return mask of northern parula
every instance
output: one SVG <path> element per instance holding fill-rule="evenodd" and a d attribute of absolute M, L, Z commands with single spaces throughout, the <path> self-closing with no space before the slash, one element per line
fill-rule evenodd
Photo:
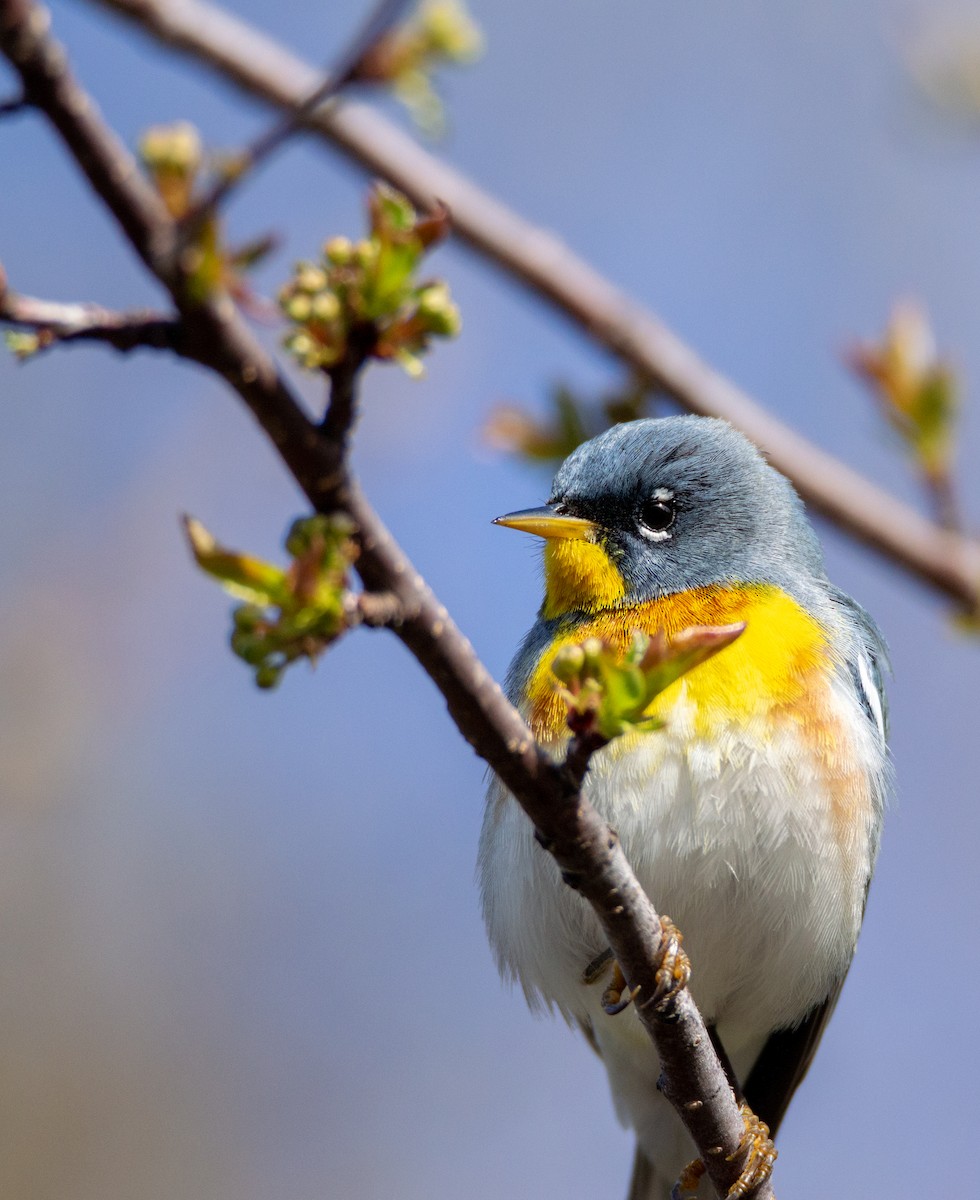
<path fill-rule="evenodd" d="M 622 423 L 581 446 L 560 466 L 547 505 L 497 518 L 498 524 L 540 535 L 544 540 L 545 599 L 509 670 L 508 691 L 540 741 L 560 755 L 570 733 L 550 665 L 560 647 L 595 636 L 625 650 L 634 630 L 671 634 L 690 625 L 747 624 L 733 644 L 671 685 L 653 704 L 664 728 L 622 735 L 592 757 L 585 784 L 588 796 L 619 834 L 627 857 L 657 909 L 677 923 L 692 964 L 691 989 L 751 1107 L 775 1132 L 793 1092 L 807 1069 L 853 956 L 877 849 L 889 774 L 882 672 L 887 660 L 881 633 L 865 610 L 827 580 L 818 541 L 793 488 L 743 436 L 722 420 L 685 416 Z M 501 972 L 519 981 L 530 1004 L 555 1008 L 584 1031 L 606 1066 L 618 1115 L 637 1132 L 637 1156 L 631 1200 L 662 1200 L 695 1150 L 684 1128 L 657 1088 L 660 1063 L 632 1007 L 611 1018 L 600 1008 L 601 989 L 582 975 L 608 949 L 590 906 L 562 883 L 555 863 L 535 842 L 531 824 L 498 780 L 490 785 L 479 856 L 485 922 Z"/>

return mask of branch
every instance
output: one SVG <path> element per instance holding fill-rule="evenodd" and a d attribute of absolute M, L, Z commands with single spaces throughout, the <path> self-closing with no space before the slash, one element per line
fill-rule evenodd
<path fill-rule="evenodd" d="M 312 113 L 327 101 L 336 98 L 343 89 L 359 77 L 364 63 L 400 16 L 409 0 L 379 0 L 378 4 L 334 67 L 306 98 L 282 119 L 274 124 L 235 159 L 235 165 L 193 208 L 182 221 L 182 231 L 185 239 L 197 229 L 204 218 L 211 213 L 289 138 L 306 124 Z"/>
<path fill-rule="evenodd" d="M 306 125 L 370 171 L 386 177 L 425 210 L 442 201 L 451 209 L 454 229 L 478 253 L 551 304 L 629 368 L 695 413 L 724 417 L 753 440 L 777 469 L 788 476 L 807 502 L 848 533 L 972 611 L 980 605 L 980 542 L 943 529 L 768 414 L 748 395 L 709 366 L 654 315 L 617 288 L 545 230 L 529 223 L 454 169 L 432 156 L 381 116 L 362 106 L 349 105 L 311 114 Z M 97 0 L 103 5 L 135 21 L 148 33 L 197 59 L 250 93 L 282 108 L 295 109 L 316 85 L 318 73 L 272 39 L 205 0 Z"/>
<path fill-rule="evenodd" d="M 576 785 L 535 741 L 532 734 L 352 481 L 345 481 L 345 506 L 359 530 L 359 572 L 368 592 L 390 593 L 403 615 L 395 630 L 440 688 L 458 728 L 516 796 L 569 880 L 592 904 L 632 990 L 639 987 L 638 1012 L 656 1043 L 668 1081 L 667 1093 L 692 1134 L 720 1195 L 736 1182 L 746 1157 L 743 1120 L 733 1093 L 688 990 L 665 988 L 661 973 L 674 951 L 671 939 L 629 867 L 618 840 Z M 173 298 L 182 315 L 186 338 L 182 353 L 222 375 L 246 402 L 315 508 L 335 511 L 336 448 L 306 416 L 274 366 L 224 295 L 195 304 L 166 250 L 173 240 L 174 226 L 159 204 L 147 205 L 136 166 L 94 113 L 94 106 L 69 73 L 63 51 L 48 36 L 43 11 L 29 0 L 0 0 L 0 49 L 17 69 L 33 102 L 43 108 L 94 187 Z M 768 1181 L 744 1194 L 771 1198 Z"/>
<path fill-rule="evenodd" d="M 35 331 L 38 338 L 37 352 L 57 344 L 78 341 L 101 342 L 121 352 L 128 352 L 138 348 L 150 348 L 181 353 L 182 327 L 178 320 L 152 310 L 113 311 L 92 303 L 59 303 L 17 294 L 6 288 L 3 273 L 0 268 L 0 321 Z"/>

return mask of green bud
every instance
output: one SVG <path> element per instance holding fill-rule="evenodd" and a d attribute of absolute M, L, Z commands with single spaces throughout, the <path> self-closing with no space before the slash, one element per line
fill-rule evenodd
<path fill-rule="evenodd" d="M 308 263 L 303 263 L 298 265 L 295 276 L 295 285 L 297 289 L 310 295 L 314 295 L 324 289 L 327 285 L 327 276 L 323 270 Z"/>
<path fill-rule="evenodd" d="M 280 681 L 283 671 L 283 667 L 272 663 L 265 663 L 257 668 L 255 675 L 255 681 L 257 686 L 262 689 L 268 690 L 276 687 Z"/>
<path fill-rule="evenodd" d="M 340 316 L 341 306 L 338 298 L 333 292 L 325 291 L 315 296 L 312 302 L 312 315 L 317 321 L 326 322 L 333 322 Z"/>
<path fill-rule="evenodd" d="M 152 170 L 166 170 L 186 174 L 197 170 L 201 163 L 203 151 L 199 134 L 195 127 L 187 122 L 178 122 L 172 125 L 152 127 L 145 132 L 140 140 L 139 150 L 144 163 Z"/>
<path fill-rule="evenodd" d="M 431 333 L 441 336 L 455 336 L 461 328 L 461 320 L 458 310 L 451 300 L 448 285 L 438 282 L 423 289 L 418 298 L 418 311 Z"/>
<path fill-rule="evenodd" d="M 605 653 L 605 646 L 600 639 L 593 637 L 583 642 L 581 647 L 584 659 L 583 667 L 591 671 L 597 670 L 600 666 Z"/>
<path fill-rule="evenodd" d="M 311 314 L 312 304 L 308 295 L 298 293 L 290 296 L 283 305 L 286 315 L 292 320 L 299 323 L 307 322 Z"/>
<path fill-rule="evenodd" d="M 291 525 L 284 542 L 285 548 L 292 557 L 298 558 L 305 554 L 310 548 L 313 523 L 319 519 L 315 517 L 302 517 L 296 519 Z"/>
<path fill-rule="evenodd" d="M 354 255 L 358 265 L 365 269 L 373 266 L 377 259 L 378 253 L 378 247 L 376 243 L 371 240 L 365 239 L 358 242 L 354 248 Z"/>
<path fill-rule="evenodd" d="M 246 604 L 236 608 L 233 613 L 233 622 L 236 631 L 246 634 L 254 633 L 259 626 L 264 622 L 266 614 L 258 605 Z"/>
<path fill-rule="evenodd" d="M 266 636 L 236 631 L 232 632 L 231 645 L 234 653 L 250 665 L 258 666 L 264 662 L 269 652 L 269 646 Z"/>
<path fill-rule="evenodd" d="M 11 330 L 6 330 L 3 335 L 4 341 L 9 351 L 17 358 L 22 361 L 26 360 L 40 350 L 41 340 L 37 334 Z"/>
<path fill-rule="evenodd" d="M 305 358 L 315 351 L 316 347 L 314 340 L 305 331 L 297 331 L 287 337 L 285 343 L 288 349 L 298 357 Z"/>
<path fill-rule="evenodd" d="M 553 660 L 551 669 L 556 677 L 563 683 L 571 683 L 581 672 L 585 663 L 585 653 L 580 645 L 569 645 L 560 650 Z"/>
<path fill-rule="evenodd" d="M 350 240 L 345 237 L 334 237 L 324 244 L 323 251 L 325 258 L 332 264 L 336 266 L 345 266 L 349 264 L 353 256 L 354 248 Z"/>

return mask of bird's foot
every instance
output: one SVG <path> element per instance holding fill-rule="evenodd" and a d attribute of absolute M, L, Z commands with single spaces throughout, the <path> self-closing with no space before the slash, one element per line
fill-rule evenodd
<path fill-rule="evenodd" d="M 701 1158 L 697 1158 L 686 1165 L 671 1190 L 670 1200 L 684 1200 L 691 1197 L 696 1197 L 700 1183 L 706 1171 L 706 1166 Z"/>
<path fill-rule="evenodd" d="M 626 1009 L 638 993 L 640 988 L 630 989 L 618 961 L 613 960 L 610 982 L 604 991 L 601 1000 L 602 1008 L 607 1015 L 614 1016 Z"/>
<path fill-rule="evenodd" d="M 624 975 L 610 948 L 606 949 L 588 964 L 582 974 L 582 983 L 589 986 L 599 981 L 611 966 L 610 980 L 602 995 L 601 1004 L 607 1015 L 615 1015 L 627 1008 L 637 993 L 638 989 L 630 990 Z"/>
<path fill-rule="evenodd" d="M 769 1127 L 751 1111 L 748 1105 L 742 1102 L 740 1110 L 744 1125 L 744 1132 L 738 1148 L 728 1161 L 734 1160 L 739 1154 L 746 1153 L 746 1158 L 740 1175 L 727 1192 L 725 1200 L 740 1200 L 770 1177 L 778 1153 L 769 1135 Z M 686 1200 L 697 1195 L 700 1182 L 706 1171 L 705 1162 L 698 1157 L 685 1167 L 670 1193 L 670 1200 Z"/>
<path fill-rule="evenodd" d="M 741 1200 L 750 1191 L 756 1188 L 770 1177 L 778 1152 L 770 1136 L 769 1128 L 743 1100 L 740 1106 L 740 1111 L 745 1127 L 743 1138 L 734 1157 L 747 1150 L 745 1161 L 740 1176 L 728 1191 L 726 1200 Z"/>
<path fill-rule="evenodd" d="M 656 989 L 651 997 L 638 1005 L 643 1008 L 651 1006 L 659 1010 L 665 1009 L 682 989 L 687 986 L 691 975 L 691 963 L 681 946 L 684 937 L 668 916 L 661 916 L 661 925 L 664 942 L 660 966 L 656 974 Z"/>
<path fill-rule="evenodd" d="M 683 936 L 667 915 L 661 918 L 663 944 L 661 963 L 656 973 L 656 987 L 652 996 L 639 1006 L 644 1008 L 651 1005 L 658 1009 L 664 1009 L 688 983 L 691 975 L 690 961 L 681 947 Z M 623 1011 L 639 994 L 639 987 L 630 989 L 620 966 L 610 949 L 606 949 L 588 964 L 581 975 L 584 985 L 592 985 L 600 979 L 611 964 L 610 980 L 603 994 L 600 1004 L 607 1015 L 615 1015 Z"/>

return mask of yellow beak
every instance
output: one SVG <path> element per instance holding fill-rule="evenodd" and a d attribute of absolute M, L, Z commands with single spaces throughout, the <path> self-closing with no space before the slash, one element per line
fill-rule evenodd
<path fill-rule="evenodd" d="M 597 527 L 594 523 L 586 519 L 557 512 L 555 506 L 546 505 L 540 507 L 517 511 L 496 518 L 492 523 L 549 539 L 592 540 Z"/>

